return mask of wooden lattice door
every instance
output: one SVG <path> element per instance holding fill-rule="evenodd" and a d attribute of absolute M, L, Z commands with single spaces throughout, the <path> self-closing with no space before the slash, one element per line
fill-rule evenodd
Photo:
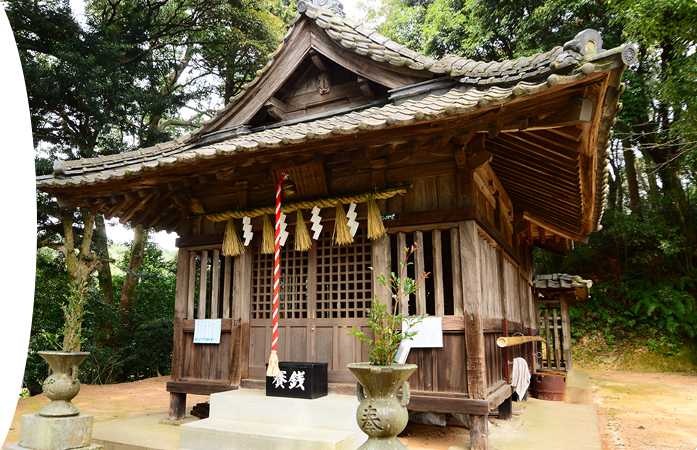
<path fill-rule="evenodd" d="M 370 307 L 373 289 L 371 265 L 371 246 L 365 235 L 365 227 L 359 228 L 353 245 L 337 246 L 331 243 L 331 225 L 325 230 L 307 253 L 293 251 L 294 244 L 290 236 L 281 253 L 281 275 L 279 309 L 279 360 L 284 361 L 308 361 L 328 363 L 329 382 L 351 382 L 352 376 L 345 367 L 349 363 L 366 359 L 356 338 L 346 335 L 348 331 L 341 327 L 362 326 L 366 321 L 365 310 Z M 250 378 L 262 378 L 270 349 L 271 329 L 272 324 L 271 313 L 273 294 L 273 256 L 262 254 L 258 244 L 254 250 L 250 329 Z"/>

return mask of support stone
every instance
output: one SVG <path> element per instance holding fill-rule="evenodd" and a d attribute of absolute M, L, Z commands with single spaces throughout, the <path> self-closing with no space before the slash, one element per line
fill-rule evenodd
<path fill-rule="evenodd" d="M 22 416 L 19 443 L 6 446 L 2 450 L 66 450 L 70 449 L 77 450 L 100 450 L 104 448 L 100 445 L 91 444 L 93 416 L 81 414 L 68 417 L 45 417 L 38 414 L 28 414 Z"/>

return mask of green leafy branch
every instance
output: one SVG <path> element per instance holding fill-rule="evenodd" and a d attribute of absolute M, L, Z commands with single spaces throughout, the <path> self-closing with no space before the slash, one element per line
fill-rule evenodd
<path fill-rule="evenodd" d="M 357 337 L 360 342 L 364 344 L 367 350 L 370 363 L 374 365 L 384 366 L 391 365 L 402 341 L 411 339 L 418 333 L 410 330 L 416 325 L 422 321 L 425 315 L 409 316 L 407 312 L 401 311 L 397 314 L 397 307 L 405 297 L 407 306 L 409 296 L 417 291 L 422 280 L 428 277 L 429 273 L 425 273 L 417 280 L 407 276 L 407 268 L 411 263 L 407 261 L 418 247 L 416 244 L 404 249 L 405 257 L 404 261 L 400 261 L 400 273 L 398 277 L 393 271 L 389 275 L 389 279 L 384 273 L 375 277 L 377 281 L 391 290 L 391 301 L 394 307 L 392 313 L 388 309 L 388 304 L 375 295 L 371 307 L 365 312 L 369 320 L 366 325 L 372 329 L 374 334 L 374 339 L 369 338 L 363 331 L 352 326 L 348 335 Z M 406 330 L 401 329 L 404 322 L 408 324 Z"/>

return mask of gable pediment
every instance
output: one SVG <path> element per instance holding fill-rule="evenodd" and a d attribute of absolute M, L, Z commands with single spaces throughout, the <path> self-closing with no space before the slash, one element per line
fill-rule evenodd
<path fill-rule="evenodd" d="M 405 48 L 349 19 L 340 19 L 333 16 L 326 10 L 316 8 L 311 5 L 298 6 L 301 13 L 274 53 L 269 56 L 269 62 L 243 90 L 212 120 L 200 132 L 205 133 L 231 129 L 241 126 L 256 127 L 337 112 L 365 105 L 388 97 L 390 90 L 410 85 L 433 78 L 434 73 L 424 68 L 434 63 L 424 56 Z M 419 63 L 415 58 L 424 60 Z"/>

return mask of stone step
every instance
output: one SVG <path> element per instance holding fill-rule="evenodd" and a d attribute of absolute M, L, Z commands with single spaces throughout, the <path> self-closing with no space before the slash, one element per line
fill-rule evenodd
<path fill-rule="evenodd" d="M 303 399 L 276 397 L 266 397 L 264 390 L 240 389 L 238 390 L 211 394 L 210 411 L 210 417 L 235 421 L 327 429 L 350 431 L 360 431 L 356 422 L 356 413 L 359 403 L 355 395 L 351 396 L 332 394 L 315 399 Z"/>
<path fill-rule="evenodd" d="M 352 450 L 358 447 L 362 442 L 357 440 L 356 433 L 351 431 L 316 428 L 230 420 L 225 419 L 210 418 L 181 426 L 180 450 L 261 450 Z"/>
<path fill-rule="evenodd" d="M 352 450 L 359 447 L 367 438 L 356 423 L 356 413 L 359 403 L 355 396 L 331 394 L 317 399 L 305 399 L 274 397 L 267 397 L 264 390 L 241 389 L 211 394 L 209 418 L 181 426 L 180 450 L 255 450 L 260 449 L 277 450 Z"/>

